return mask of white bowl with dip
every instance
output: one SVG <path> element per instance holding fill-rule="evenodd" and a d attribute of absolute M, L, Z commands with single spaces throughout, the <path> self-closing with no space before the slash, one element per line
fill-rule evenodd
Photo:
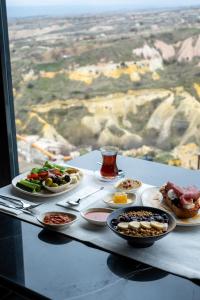
<path fill-rule="evenodd" d="M 81 216 L 90 223 L 93 224 L 101 226 L 105 226 L 107 223 L 107 219 L 109 215 L 109 214 L 113 212 L 113 210 L 108 208 L 91 208 L 81 212 Z"/>
<path fill-rule="evenodd" d="M 131 178 L 124 178 L 120 180 L 114 185 L 114 186 L 116 190 L 123 192 L 129 193 L 130 192 L 136 192 L 140 187 L 141 189 L 142 183 L 140 180 Z"/>
<path fill-rule="evenodd" d="M 51 211 L 49 212 L 41 213 L 41 214 L 36 216 L 38 221 L 46 227 L 48 227 L 52 229 L 63 229 L 68 227 L 72 224 L 77 220 L 77 216 L 75 214 L 58 211 Z M 63 218 L 63 222 L 62 223 L 60 219 L 60 223 L 56 224 L 56 223 L 49 220 L 49 221 L 50 222 L 45 222 L 45 218 L 47 217 L 49 219 L 49 217 L 54 217 L 56 216 L 60 216 L 62 219 L 62 217 L 66 218 L 65 222 Z"/>

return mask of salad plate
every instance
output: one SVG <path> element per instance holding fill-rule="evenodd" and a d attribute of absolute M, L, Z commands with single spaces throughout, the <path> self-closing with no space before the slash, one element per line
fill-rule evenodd
<path fill-rule="evenodd" d="M 49 163 L 49 170 L 47 166 L 46 168 L 47 162 L 40 168 L 35 168 L 28 172 L 23 173 L 17 176 L 12 180 L 12 184 L 13 188 L 20 192 L 30 196 L 39 197 L 55 197 L 61 195 L 74 189 L 79 185 L 82 180 L 83 176 L 83 172 L 76 168 L 70 167 L 65 167 L 52 164 Z M 56 183 L 55 185 L 54 179 L 56 179 L 56 182 L 60 181 L 62 183 Z M 59 166 L 61 171 L 59 174 Z M 52 170 L 54 171 L 52 175 Z M 54 169 L 50 168 L 53 167 Z"/>
<path fill-rule="evenodd" d="M 182 226 L 199 226 L 200 224 L 200 209 L 196 217 L 191 218 L 183 219 L 178 218 L 173 212 L 170 207 L 169 207 L 164 203 L 162 194 L 159 192 L 160 188 L 158 187 L 152 187 L 145 190 L 144 191 L 141 196 L 142 204 L 145 206 L 147 206 L 161 209 L 166 211 L 172 214 L 176 220 L 177 225 Z"/>

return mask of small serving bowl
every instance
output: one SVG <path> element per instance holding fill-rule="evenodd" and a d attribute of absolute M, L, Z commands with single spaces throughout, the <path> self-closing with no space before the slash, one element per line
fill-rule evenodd
<path fill-rule="evenodd" d="M 75 214 L 62 212 L 58 211 L 53 211 L 49 212 L 46 212 L 41 214 L 37 216 L 36 216 L 38 221 L 46 227 L 53 229 L 63 229 L 68 227 L 74 223 L 77 219 L 77 216 Z M 57 224 L 49 224 L 43 221 L 46 216 L 52 215 L 56 215 L 55 214 L 67 215 L 70 219 L 71 217 L 71 221 L 65 223 Z"/>
<path fill-rule="evenodd" d="M 129 193 L 130 192 L 136 192 L 140 187 L 141 189 L 142 184 L 143 183 L 139 180 L 131 178 L 124 178 L 120 180 L 119 180 L 114 186 L 116 190 L 123 192 Z M 124 188 L 120 186 L 122 183 L 128 181 L 128 180 L 132 182 L 135 182 L 135 185 L 137 182 L 137 186 L 128 188 Z"/>
<path fill-rule="evenodd" d="M 119 209 L 113 212 L 108 216 L 107 223 L 108 227 L 116 234 L 127 241 L 127 242 L 133 246 L 138 247 L 146 247 L 150 246 L 156 241 L 162 238 L 163 238 L 172 231 L 173 231 L 176 226 L 176 221 L 174 217 L 170 214 L 163 210 L 151 207 L 143 206 L 131 206 L 133 207 L 128 207 Z M 123 234 L 116 230 L 117 229 L 113 226 L 112 221 L 113 219 L 117 219 L 121 214 L 126 213 L 130 211 L 141 211 L 143 210 L 148 211 L 153 213 L 162 214 L 160 215 L 166 214 L 169 220 L 168 227 L 167 231 L 159 235 L 143 237 L 134 236 L 130 236 L 125 234 Z"/>
<path fill-rule="evenodd" d="M 91 208 L 86 210 L 82 212 L 81 211 L 81 216 L 90 223 L 93 224 L 101 226 L 105 226 L 107 223 L 107 219 L 109 215 L 109 214 L 113 212 L 113 210 L 108 208 Z M 107 214 L 107 217 L 103 218 L 104 219 L 98 218 L 100 219 L 94 218 L 89 218 L 89 214 L 96 213 L 96 217 L 98 213 L 102 216 L 103 214 Z"/>
<path fill-rule="evenodd" d="M 115 203 L 113 200 L 113 198 L 114 194 L 112 194 L 108 195 L 104 200 L 103 198 L 104 203 L 107 203 L 105 204 L 112 208 L 119 208 L 128 207 L 132 205 L 132 204 L 136 202 L 136 197 L 135 193 L 129 193 L 128 195 L 127 193 L 128 200 L 127 198 L 127 203 Z"/>
<path fill-rule="evenodd" d="M 42 181 L 42 185 L 44 186 L 44 188 L 53 193 L 59 193 L 64 191 L 68 189 L 72 181 L 72 178 L 70 178 L 70 181 L 65 184 L 63 184 L 57 187 L 51 187 L 46 185 L 44 180 L 43 183 Z"/>

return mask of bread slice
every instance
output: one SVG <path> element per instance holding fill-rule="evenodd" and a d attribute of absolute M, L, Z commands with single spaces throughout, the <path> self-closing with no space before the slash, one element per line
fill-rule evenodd
<path fill-rule="evenodd" d="M 178 218 L 191 218 L 197 215 L 198 214 L 199 206 L 199 201 L 197 200 L 194 208 L 190 209 L 180 208 L 173 204 L 173 201 L 168 197 L 167 193 L 164 188 L 159 189 L 163 196 L 163 199 L 166 205 L 170 207 L 171 209 L 175 214 Z"/>

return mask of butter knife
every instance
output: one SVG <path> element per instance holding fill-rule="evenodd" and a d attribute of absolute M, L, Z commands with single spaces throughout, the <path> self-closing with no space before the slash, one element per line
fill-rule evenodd
<path fill-rule="evenodd" d="M 0 202 L 0 205 L 5 207 L 13 209 L 18 210 L 29 215 L 35 216 L 34 215 L 32 212 L 25 209 L 20 208 L 3 202 Z"/>

